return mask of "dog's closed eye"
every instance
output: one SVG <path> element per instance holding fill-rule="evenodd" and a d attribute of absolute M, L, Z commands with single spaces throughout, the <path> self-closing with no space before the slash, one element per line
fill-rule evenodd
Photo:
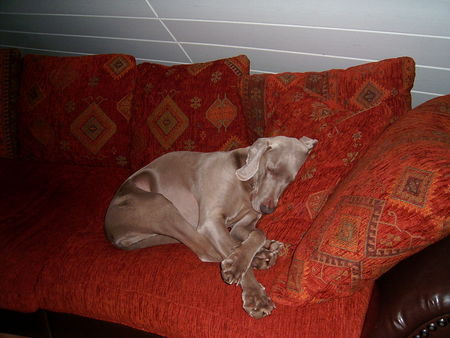
<path fill-rule="evenodd" d="M 267 167 L 266 171 L 271 174 L 274 175 L 276 175 L 278 173 L 277 168 L 273 167 Z"/>

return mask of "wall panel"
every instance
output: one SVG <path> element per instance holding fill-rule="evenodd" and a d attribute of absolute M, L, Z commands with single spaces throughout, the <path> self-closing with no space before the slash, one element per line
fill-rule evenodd
<path fill-rule="evenodd" d="M 153 61 L 168 65 L 204 61 L 241 54 L 245 54 L 251 59 L 252 72 L 320 71 L 332 68 L 344 68 L 375 60 L 406 55 L 413 57 L 417 64 L 417 75 L 413 93 L 415 105 L 438 95 L 450 93 L 450 0 L 380 0 L 376 1 L 356 0 L 301 0 L 274 1 L 270 0 L 169 0 L 80 0 L 76 1 L 60 0 L 16 0 L 12 1 L 0 1 L 0 47 L 18 47 L 25 53 L 37 53 L 53 55 L 79 55 L 101 53 L 129 53 L 137 57 L 138 62 Z"/>
<path fill-rule="evenodd" d="M 25 32 L 37 32 L 46 33 L 97 36 L 113 37 L 126 39 L 131 38 L 151 40 L 170 41 L 174 40 L 159 20 L 150 18 L 132 18 L 110 17 L 97 17 L 95 18 L 83 16 L 67 16 L 23 15 L 14 15 L 0 14 L 0 30 L 18 31 Z"/>

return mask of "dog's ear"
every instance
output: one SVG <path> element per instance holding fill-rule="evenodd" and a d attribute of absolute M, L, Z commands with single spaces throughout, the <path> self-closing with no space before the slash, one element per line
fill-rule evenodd
<path fill-rule="evenodd" d="M 312 139 L 308 137 L 304 136 L 299 139 L 299 141 L 308 149 L 308 153 L 313 149 L 316 143 L 318 143 L 318 140 L 316 139 Z"/>
<path fill-rule="evenodd" d="M 253 177 L 257 172 L 259 168 L 259 164 L 262 156 L 266 150 L 270 149 L 269 140 L 266 138 L 260 138 L 254 142 L 250 147 L 247 155 L 246 164 L 244 165 L 235 172 L 238 179 L 242 181 L 246 181 Z"/>

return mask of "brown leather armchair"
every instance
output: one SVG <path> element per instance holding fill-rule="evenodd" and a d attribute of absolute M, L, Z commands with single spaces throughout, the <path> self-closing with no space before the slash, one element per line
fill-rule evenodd
<path fill-rule="evenodd" d="M 362 337 L 366 338 L 415 337 L 450 337 L 450 235 L 440 241 L 407 259 L 396 266 L 378 280 L 372 297 L 363 332 Z"/>

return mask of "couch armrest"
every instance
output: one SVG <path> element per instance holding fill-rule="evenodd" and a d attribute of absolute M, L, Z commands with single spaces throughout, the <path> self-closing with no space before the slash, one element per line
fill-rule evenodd
<path fill-rule="evenodd" d="M 362 337 L 450 337 L 450 235 L 443 239 L 400 263 L 376 281 L 376 285 L 369 309 Z"/>

